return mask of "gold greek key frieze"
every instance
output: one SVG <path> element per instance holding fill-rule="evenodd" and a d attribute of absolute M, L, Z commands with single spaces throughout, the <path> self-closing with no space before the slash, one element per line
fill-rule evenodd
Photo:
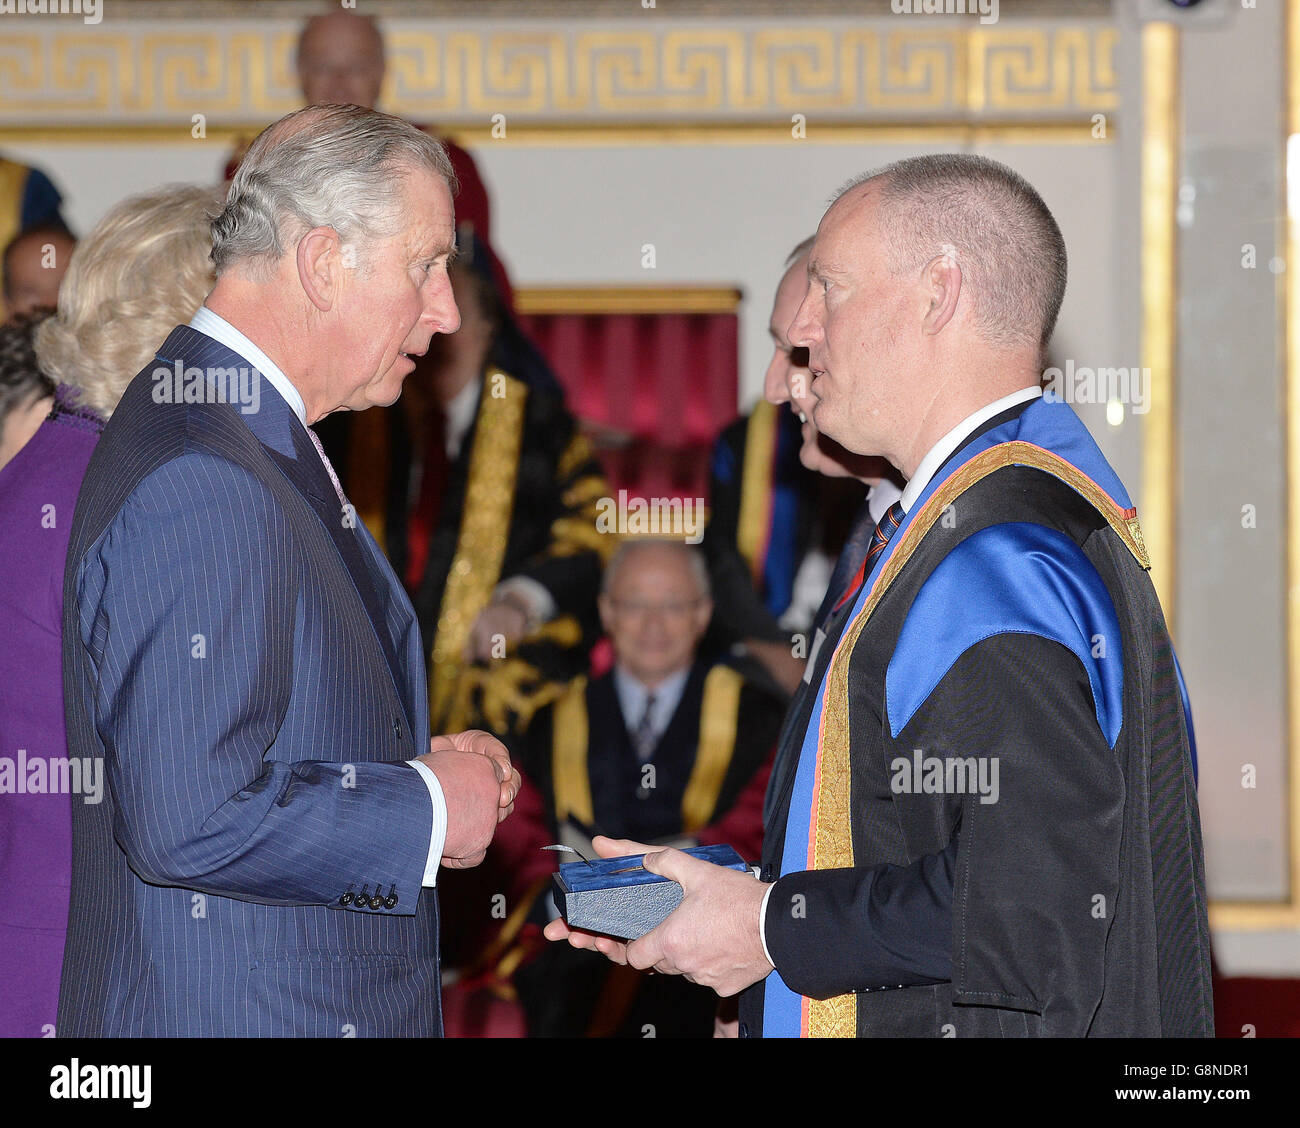
<path fill-rule="evenodd" d="M 804 114 L 822 124 L 934 122 L 1062 120 L 1118 107 L 1118 84 L 1113 61 L 1118 31 L 1102 21 L 1069 25 L 984 28 L 941 21 L 922 27 L 885 21 L 756 28 L 731 20 L 709 25 L 665 24 L 654 29 L 573 29 L 571 24 L 540 25 L 532 30 L 505 30 L 496 25 L 414 25 L 392 20 L 387 30 L 389 68 L 383 106 L 417 120 L 435 120 L 446 128 L 487 127 L 494 114 L 504 114 L 510 127 L 564 122 L 576 127 L 615 120 L 642 127 L 755 122 Z M 301 104 L 293 68 L 295 24 L 278 20 L 257 24 L 240 21 L 200 28 L 140 26 L 106 32 L 50 26 L 17 30 L 0 42 L 0 128 L 91 125 L 148 126 L 205 113 L 214 127 L 259 126 Z"/>

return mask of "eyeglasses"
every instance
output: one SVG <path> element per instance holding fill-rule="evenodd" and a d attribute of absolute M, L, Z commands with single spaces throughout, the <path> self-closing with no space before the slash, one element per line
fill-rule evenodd
<path fill-rule="evenodd" d="M 638 618 L 657 613 L 669 619 L 681 620 L 686 618 L 705 601 L 700 597 L 689 601 L 674 601 L 658 603 L 650 603 L 638 600 L 618 600 L 610 599 L 610 605 L 621 617 Z"/>

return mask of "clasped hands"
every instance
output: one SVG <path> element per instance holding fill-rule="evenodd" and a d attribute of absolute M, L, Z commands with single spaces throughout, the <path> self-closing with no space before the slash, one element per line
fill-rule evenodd
<path fill-rule="evenodd" d="M 656 928 L 636 941 L 627 942 L 571 928 L 562 920 L 550 921 L 543 933 L 552 941 L 566 940 L 575 948 L 597 950 L 616 963 L 667 974 L 681 974 L 688 980 L 711 988 L 720 996 L 730 996 L 761 980 L 774 969 L 764 953 L 760 931 L 760 915 L 767 886 L 748 874 L 718 866 L 675 850 L 597 836 L 592 843 L 599 857 L 615 857 L 644 854 L 644 869 L 677 882 L 684 888 L 681 904 Z"/>
<path fill-rule="evenodd" d="M 429 752 L 418 757 L 438 778 L 447 808 L 447 828 L 441 865 L 450 868 L 472 868 L 483 861 L 497 825 L 511 813 L 521 782 L 520 776 L 511 763 L 508 751 L 498 738 L 480 730 L 468 730 L 457 734 L 436 736 L 431 739 Z"/>

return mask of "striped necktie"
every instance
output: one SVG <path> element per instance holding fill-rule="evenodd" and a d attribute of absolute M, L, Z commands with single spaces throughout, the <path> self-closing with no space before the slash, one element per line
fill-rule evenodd
<path fill-rule="evenodd" d="M 905 514 L 900 500 L 893 503 L 880 520 L 873 531 L 863 563 L 846 590 L 835 605 L 835 610 L 839 610 L 847 601 L 855 598 L 875 562 L 901 524 Z"/>
<path fill-rule="evenodd" d="M 652 756 L 657 742 L 657 735 L 654 729 L 654 716 L 653 712 L 656 699 L 654 694 L 648 694 L 646 698 L 644 712 L 632 736 L 633 743 L 638 759 L 642 763 L 648 762 Z"/>

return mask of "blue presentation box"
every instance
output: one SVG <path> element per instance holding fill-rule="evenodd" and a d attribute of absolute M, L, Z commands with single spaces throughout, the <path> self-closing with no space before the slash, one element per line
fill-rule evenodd
<path fill-rule="evenodd" d="M 569 927 L 629 940 L 637 939 L 653 929 L 682 902 L 683 889 L 675 882 L 645 870 L 641 864 L 644 854 L 561 864 L 554 878 L 553 900 Z M 750 867 L 732 847 L 723 844 L 696 847 L 683 851 L 689 855 L 739 872 L 748 872 Z"/>

